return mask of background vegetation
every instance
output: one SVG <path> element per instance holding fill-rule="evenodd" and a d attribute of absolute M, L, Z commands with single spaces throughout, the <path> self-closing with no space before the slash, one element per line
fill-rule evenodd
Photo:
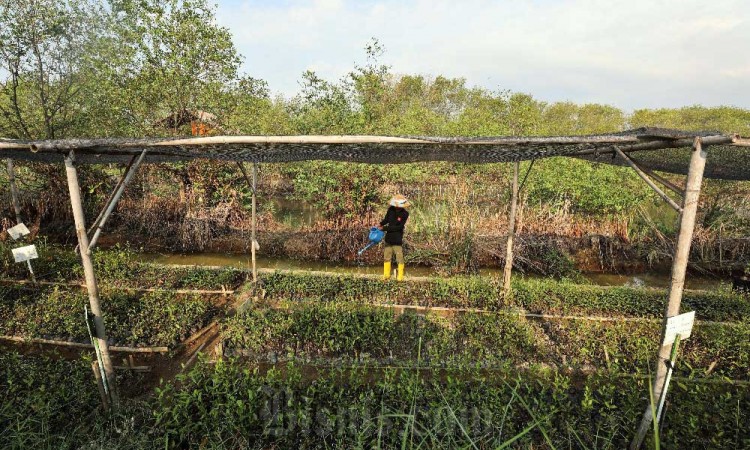
<path fill-rule="evenodd" d="M 582 134 L 614 132 L 645 125 L 750 134 L 750 110 L 735 107 L 666 109 L 623 111 L 610 105 L 543 102 L 526 93 L 471 87 L 463 79 L 432 75 L 400 74 L 379 61 L 385 49 L 374 39 L 365 46 L 364 59 L 340 80 L 325 80 L 312 71 L 301 74 L 299 94 L 287 99 L 272 94 L 264 81 L 239 71 L 241 60 L 228 30 L 216 24 L 214 7 L 204 0 L 113 0 L 104 4 L 90 0 L 19 0 L 0 3 L 0 137 L 28 139 L 125 136 L 164 136 L 190 133 L 190 127 L 178 121 L 186 112 L 207 111 L 215 115 L 213 134 L 358 134 L 465 136 Z M 401 191 L 414 199 L 412 230 L 427 233 L 419 241 L 472 242 L 477 234 L 503 234 L 508 197 L 509 169 L 506 165 L 415 164 L 390 166 L 311 162 L 261 166 L 261 229 L 272 230 L 300 228 L 275 214 L 278 196 L 295 199 L 315 212 L 309 226 L 323 235 L 333 229 L 360 229 L 374 222 L 391 193 Z M 568 159 L 539 160 L 529 174 L 522 197 L 520 233 L 532 236 L 576 236 L 595 234 L 648 244 L 637 256 L 652 263 L 665 258 L 677 220 L 629 170 Z M 171 249 L 198 250 L 209 248 L 219 238 L 248 229 L 249 190 L 233 165 L 201 161 L 143 168 L 111 224 L 131 237 L 152 235 Z M 701 224 L 697 234 L 711 251 L 699 253 L 710 264 L 743 264 L 741 248 L 731 239 L 746 237 L 750 222 L 749 183 L 708 182 L 704 192 Z M 62 171 L 57 167 L 21 163 L 19 177 L 26 220 L 57 239 L 70 232 Z M 85 201 L 92 212 L 103 202 L 121 170 L 110 165 L 84 168 Z M 439 263 L 429 252 L 430 242 L 416 262 Z M 314 257 L 312 248 L 290 252 L 300 257 Z M 3 200 L 4 217 L 11 217 L 9 202 Z M 724 258 L 720 253 L 727 250 L 734 254 Z"/>

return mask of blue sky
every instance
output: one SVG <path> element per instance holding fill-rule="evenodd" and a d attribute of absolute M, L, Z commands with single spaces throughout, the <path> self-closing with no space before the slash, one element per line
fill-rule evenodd
<path fill-rule="evenodd" d="M 588 0 L 500 1 L 472 0 L 360 1 L 326 0 L 273 1 L 219 0 L 218 22 L 231 30 L 238 50 L 244 57 L 244 71 L 268 82 L 273 93 L 290 96 L 297 92 L 302 71 L 313 70 L 326 79 L 338 79 L 365 60 L 364 47 L 374 36 L 386 49 L 381 61 L 391 66 L 394 73 L 463 77 L 472 86 L 529 93 L 542 100 L 607 103 L 628 110 L 646 107 L 676 107 L 696 104 L 711 105 L 732 105 L 750 109 L 750 7 L 742 0 L 641 0 L 619 1 Z"/>

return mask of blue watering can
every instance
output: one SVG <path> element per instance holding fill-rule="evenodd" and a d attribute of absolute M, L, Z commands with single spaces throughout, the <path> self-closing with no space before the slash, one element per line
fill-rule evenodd
<path fill-rule="evenodd" d="M 376 227 L 371 227 L 368 237 L 370 242 L 362 249 L 358 252 L 358 256 L 361 256 L 365 251 L 381 242 L 384 238 L 385 232 L 381 230 Z"/>

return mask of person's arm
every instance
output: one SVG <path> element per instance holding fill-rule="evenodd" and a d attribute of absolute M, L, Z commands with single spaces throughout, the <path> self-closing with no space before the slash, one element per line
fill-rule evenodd
<path fill-rule="evenodd" d="M 388 222 L 388 215 L 390 211 L 390 208 L 388 209 L 383 219 L 379 224 L 381 230 L 386 230 L 387 226 L 386 225 Z"/>

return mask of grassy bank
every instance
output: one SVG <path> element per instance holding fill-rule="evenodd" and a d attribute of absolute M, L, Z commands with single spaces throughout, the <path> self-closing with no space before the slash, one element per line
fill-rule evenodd
<path fill-rule="evenodd" d="M 99 284 L 106 287 L 216 290 L 238 288 L 246 279 L 247 273 L 239 269 L 227 268 L 220 270 L 196 267 L 166 267 L 144 263 L 138 260 L 136 252 L 131 248 L 119 248 L 96 251 L 93 258 L 97 277 Z M 32 261 L 37 279 L 43 281 L 59 282 L 82 281 L 84 277 L 79 256 L 67 248 L 51 244 L 43 240 L 36 243 L 40 257 Z M 14 263 L 11 254 L 12 242 L 0 242 L 0 272 L 3 278 L 16 279 L 28 279 L 28 272 L 25 265 Z"/>

